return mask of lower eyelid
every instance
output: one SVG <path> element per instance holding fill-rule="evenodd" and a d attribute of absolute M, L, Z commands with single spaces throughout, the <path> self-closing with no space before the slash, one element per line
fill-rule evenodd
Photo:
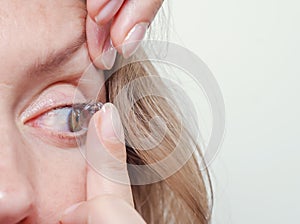
<path fill-rule="evenodd" d="M 68 132 L 61 132 L 53 131 L 44 128 L 31 126 L 31 133 L 37 137 L 38 138 L 45 142 L 56 146 L 62 148 L 78 148 L 80 142 L 81 143 L 82 142 L 86 135 L 87 130 L 84 130 L 77 132 L 72 133 Z M 43 135 L 45 136 L 40 136 Z"/>

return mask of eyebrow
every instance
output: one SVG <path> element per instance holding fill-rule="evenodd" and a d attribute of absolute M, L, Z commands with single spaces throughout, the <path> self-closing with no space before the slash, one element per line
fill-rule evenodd
<path fill-rule="evenodd" d="M 86 36 L 85 29 L 83 29 L 81 33 L 78 37 L 74 39 L 63 48 L 57 51 L 53 51 L 49 53 L 44 57 L 41 57 L 35 60 L 35 62 L 27 69 L 25 73 L 31 78 L 33 78 L 33 76 L 38 76 L 41 74 L 50 74 L 58 70 L 66 64 L 74 55 L 81 47 L 86 41 Z"/>

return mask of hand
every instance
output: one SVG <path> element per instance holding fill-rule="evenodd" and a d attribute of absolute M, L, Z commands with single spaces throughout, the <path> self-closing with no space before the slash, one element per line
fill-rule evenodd
<path fill-rule="evenodd" d="M 94 115 L 90 122 L 87 137 L 87 159 L 90 164 L 87 169 L 87 201 L 76 204 L 66 210 L 60 221 L 63 224 L 80 224 L 87 223 L 91 224 L 106 223 L 112 223 L 117 224 L 122 223 L 145 224 L 145 222 L 134 208 L 133 200 L 126 163 L 126 149 L 124 143 L 124 137 L 123 128 L 116 108 L 110 103 L 106 103 L 101 110 Z"/>
<path fill-rule="evenodd" d="M 114 46 L 120 54 L 127 58 L 134 54 L 138 47 L 140 42 L 143 38 L 149 25 L 154 18 L 156 14 L 163 2 L 163 0 L 87 0 L 87 6 L 88 14 L 86 22 L 87 42 L 90 56 L 96 66 L 101 69 L 109 69 L 114 65 L 116 54 L 116 50 L 112 47 Z M 101 54 L 106 51 L 108 53 Z M 127 44 L 131 42 L 134 44 Z"/>

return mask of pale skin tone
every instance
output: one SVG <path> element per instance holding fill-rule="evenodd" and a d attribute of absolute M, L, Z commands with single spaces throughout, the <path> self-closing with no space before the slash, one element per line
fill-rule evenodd
<path fill-rule="evenodd" d="M 138 46 L 135 46 L 130 50 L 125 52 L 123 47 L 129 41 L 134 41 L 138 45 L 138 41 L 142 39 L 143 34 L 142 30 L 146 31 L 143 26 L 149 26 L 160 8 L 162 6 L 163 0 L 86 0 L 87 4 L 88 14 L 86 28 L 87 26 L 87 37 L 90 55 L 96 66 L 102 69 L 109 69 L 113 65 L 110 60 L 105 65 L 101 59 L 101 54 L 109 49 L 111 45 L 115 47 L 119 53 L 126 57 L 132 55 Z M 134 29 L 136 35 L 132 35 Z"/>
<path fill-rule="evenodd" d="M 92 155 L 100 145 L 114 157 L 95 156 L 102 168 L 107 169 L 128 184 L 117 183 L 100 175 L 88 165 L 77 148 L 74 140 L 74 136 L 66 131 L 62 123 L 59 127 L 55 119 L 63 119 L 61 114 L 53 116 L 49 113 L 59 107 L 68 108 L 72 102 L 77 83 L 86 68 L 101 50 L 101 46 L 93 53 L 89 52 L 89 48 L 96 43 L 91 42 L 87 45 L 85 38 L 87 15 L 85 1 L 75 0 L 55 0 L 49 1 L 33 0 L 27 1 L 25 5 L 16 0 L 0 1 L 0 111 L 1 115 L 0 130 L 0 223 L 10 224 L 21 223 L 85 223 L 89 220 L 94 223 L 145 223 L 133 206 L 132 195 L 125 163 L 126 153 L 122 133 L 109 132 L 112 126 L 111 114 L 117 114 L 113 105 L 107 103 L 102 110 L 95 114 L 89 126 L 87 144 L 87 152 Z M 118 33 L 115 31 L 121 22 L 116 22 L 114 26 L 110 24 L 107 28 L 114 43 L 119 44 L 127 31 Z M 81 102 L 90 98 L 94 93 L 92 88 L 83 87 L 79 89 Z M 93 83 L 100 87 L 104 82 L 103 73 L 95 71 Z M 109 21 L 118 13 L 122 16 L 122 6 L 118 11 L 109 16 L 103 23 Z M 99 101 L 104 102 L 106 98 L 104 88 L 99 95 Z M 150 22 L 153 18 L 157 5 L 152 10 L 151 16 L 142 19 Z M 80 203 L 71 210 L 65 215 L 65 210 L 76 203 Z M 92 30 L 87 30 L 87 36 L 93 35 Z M 87 7 L 97 10 L 97 5 Z M 136 18 L 131 21 L 140 20 L 138 13 Z M 125 30 L 131 26 L 128 22 Z M 118 138 L 114 140 L 116 134 Z M 124 14 L 126 9 L 124 5 Z"/>

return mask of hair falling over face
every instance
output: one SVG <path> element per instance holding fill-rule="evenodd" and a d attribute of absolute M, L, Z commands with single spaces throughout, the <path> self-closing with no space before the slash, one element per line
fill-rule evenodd
<path fill-rule="evenodd" d="M 180 118 L 166 99 L 158 96 L 165 96 L 170 99 L 173 97 L 166 87 L 162 80 L 158 81 L 159 76 L 153 65 L 149 62 L 137 62 L 125 66 L 115 72 L 106 82 L 107 95 L 108 101 L 113 103 L 118 108 L 124 128 L 127 151 L 127 160 L 128 164 L 145 165 L 154 163 L 162 160 L 173 151 L 178 142 L 179 136 L 183 136 L 180 151 L 183 156 L 196 149 L 198 156 L 194 153 L 182 167 L 172 175 L 157 182 L 145 185 L 132 185 L 132 190 L 136 209 L 142 216 L 148 224 L 166 223 L 189 223 L 206 224 L 210 223 L 212 210 L 213 198 L 211 180 L 207 169 L 200 170 L 200 162 L 204 162 L 199 145 L 189 132 L 188 127 L 182 128 L 180 122 Z M 164 138 L 154 150 L 142 150 L 142 144 L 137 137 L 142 134 L 145 136 L 151 136 L 151 128 L 149 128 L 149 121 L 154 117 L 159 117 L 168 123 L 166 132 Z M 134 182 L 141 174 L 132 170 L 128 170 L 130 179 Z M 140 77 L 156 77 L 154 81 L 150 78 L 145 81 L 131 85 L 132 80 L 139 80 Z M 129 114 L 123 113 L 128 105 L 133 105 Z M 144 94 L 147 97 L 139 97 L 144 93 L 148 93 L 149 89 L 156 95 Z M 127 94 L 119 94 L 126 85 L 127 90 Z M 123 59 L 118 58 L 116 65 Z M 156 171 L 159 175 L 161 171 Z"/>

